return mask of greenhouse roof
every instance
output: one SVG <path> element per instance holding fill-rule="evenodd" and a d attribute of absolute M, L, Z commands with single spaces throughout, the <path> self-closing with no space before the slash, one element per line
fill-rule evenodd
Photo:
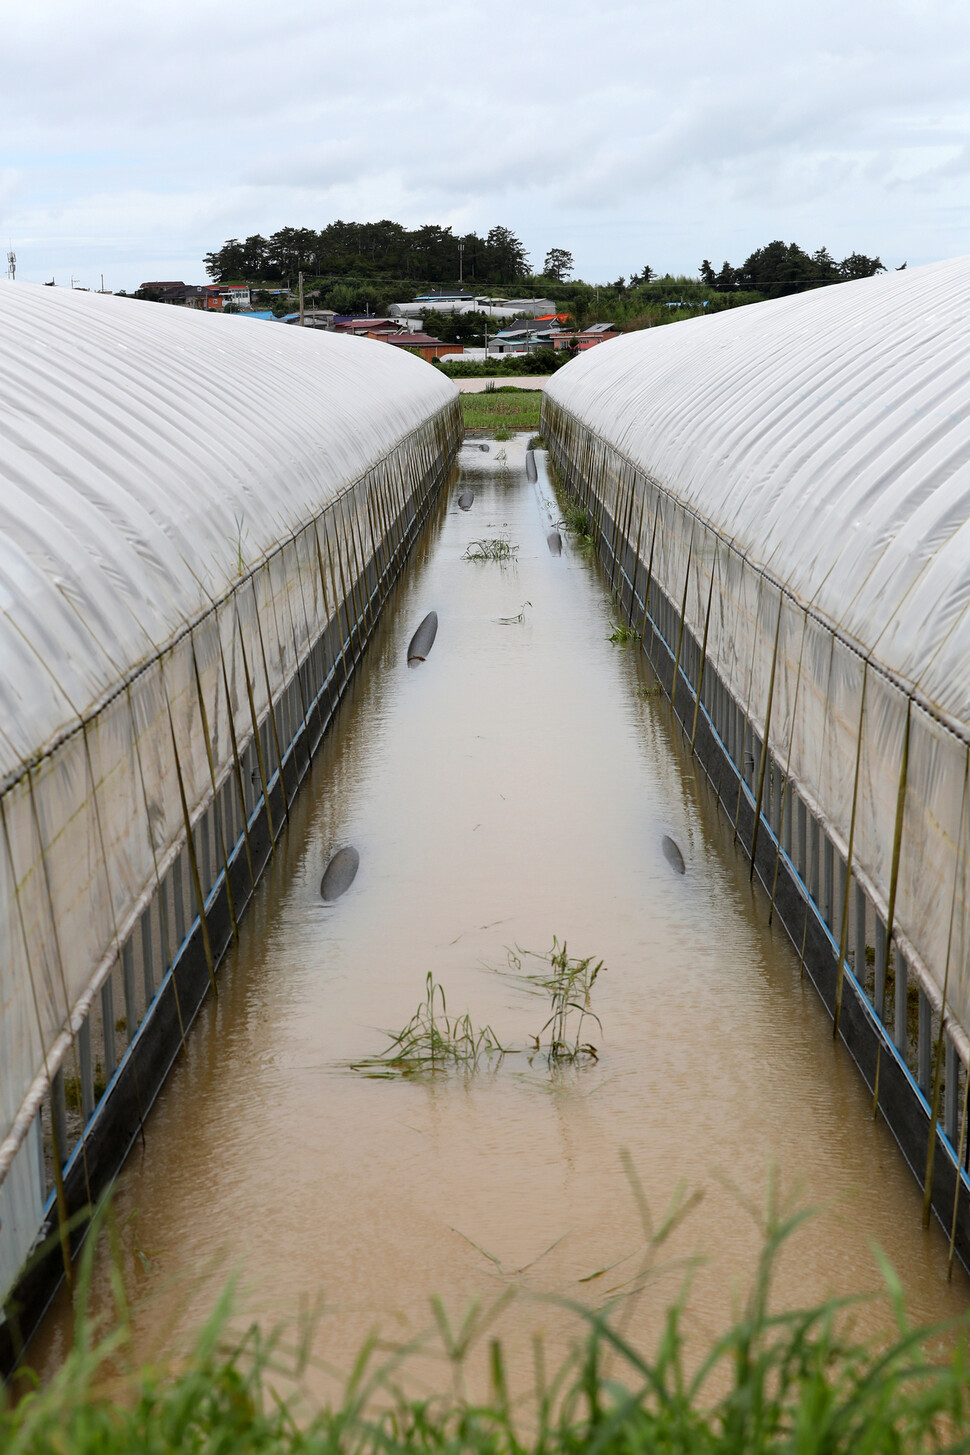
<path fill-rule="evenodd" d="M 868 654 L 959 724 L 970 723 L 970 259 L 965 258 L 875 277 L 631 334 L 584 355 L 552 377 L 548 396 L 647 473 Z"/>
<path fill-rule="evenodd" d="M 73 723 L 277 545 L 453 398 L 456 387 L 420 359 L 371 341 L 308 330 L 252 330 L 241 320 L 122 298 L 2 282 L 0 299 L 0 774 L 7 775 Z"/>

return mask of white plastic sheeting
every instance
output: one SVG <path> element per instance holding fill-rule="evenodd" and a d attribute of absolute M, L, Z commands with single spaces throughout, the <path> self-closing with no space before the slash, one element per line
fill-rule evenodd
<path fill-rule="evenodd" d="M 380 343 L 84 293 L 0 282 L 0 745 L 0 780 L 34 754 L 198 613 L 223 595 L 229 582 L 254 564 L 455 395 L 453 384 L 421 361 Z"/>
<path fill-rule="evenodd" d="M 19 1223 L 27 1222 L 39 1156 L 26 1142 L 47 1084 L 135 920 L 186 838 L 180 780 L 193 821 L 233 768 L 230 716 L 240 750 L 305 657 L 414 489 L 456 446 L 461 423 L 455 387 L 423 361 L 379 343 L 83 293 L 0 283 L 0 1180 L 12 1163 Z"/>
<path fill-rule="evenodd" d="M 544 429 L 559 460 L 582 474 L 643 561 L 654 543 L 653 577 L 679 609 L 687 587 L 687 625 L 699 642 L 711 599 L 708 658 L 763 736 L 773 660 L 777 669 L 768 735 L 770 747 L 846 855 L 854 822 L 852 869 L 886 914 L 901 782 L 904 812 L 895 914 L 896 937 L 937 1002 L 966 1030 L 970 1025 L 967 750 L 970 710 L 970 259 L 959 259 L 636 333 L 591 350 L 551 379 L 544 404 Z"/>

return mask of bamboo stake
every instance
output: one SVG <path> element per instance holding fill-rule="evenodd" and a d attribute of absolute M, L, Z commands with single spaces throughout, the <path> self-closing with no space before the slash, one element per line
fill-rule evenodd
<path fill-rule="evenodd" d="M 883 973 L 883 982 L 885 986 L 892 949 L 893 928 L 907 785 L 912 700 L 907 697 L 907 704 L 897 801 L 889 894 L 887 906 L 887 916 Z M 877 1116 L 879 1079 L 882 1045 L 882 1036 L 878 1044 L 876 1071 L 874 1081 L 873 1120 Z"/>
<path fill-rule="evenodd" d="M 343 553 L 341 549 L 341 533 L 338 532 L 336 542 L 336 556 L 339 569 L 340 585 L 347 624 L 347 642 L 353 655 L 355 651 L 353 637 L 354 625 L 351 621 L 350 613 L 352 604 L 356 608 L 349 591 L 344 570 Z M 357 650 L 359 650 L 360 642 L 359 622 L 357 628 L 358 643 Z M 328 536 L 328 550 L 330 549 L 329 534 Z"/>
<path fill-rule="evenodd" d="M 71 1015 L 71 1004 L 55 910 L 52 882 L 36 799 L 34 780 L 34 769 L 28 767 L 26 777 L 32 816 L 40 854 L 42 873 L 61 988 L 63 992 L 65 1011 L 64 1027 L 70 1029 Z M 93 1201 L 91 1191 L 86 1152 L 86 1142 L 83 1134 L 81 1140 L 82 1160 L 87 1198 L 89 1203 Z M 80 1085 L 80 1068 L 75 1037 L 72 1032 L 71 1037 L 75 1074 Z M 52 1107 L 52 1131 L 56 1140 L 57 1135 Z M 113 1026 L 106 1029 L 106 1034 L 114 1034 Z"/>
<path fill-rule="evenodd" d="M 783 825 L 790 789 L 791 765 L 796 718 L 799 695 L 804 645 L 807 632 L 807 614 L 803 614 L 803 628 L 796 677 L 796 686 L 793 700 L 785 778 L 782 791 L 781 820 Z M 777 847 L 768 922 L 772 924 L 780 861 L 781 843 L 780 837 Z"/>
<path fill-rule="evenodd" d="M 634 504 L 634 490 L 632 483 L 626 487 L 627 493 L 627 507 L 625 520 L 621 536 L 624 555 L 630 542 L 631 526 Z M 623 572 L 622 561 L 618 561 L 617 566 L 617 582 L 622 582 Z M 618 585 L 622 601 L 622 585 Z M 632 619 L 632 600 L 630 614 Z"/>
<path fill-rule="evenodd" d="M 307 599 L 299 556 L 299 547 L 297 547 L 297 575 L 306 629 L 307 651 L 305 660 L 308 670 L 308 675 L 312 675 L 311 669 L 315 644 L 316 622 L 311 626 L 310 615 L 307 605 Z M 316 706 L 320 738 L 322 739 L 324 728 L 320 698 L 321 684 L 314 679 L 311 684 L 314 690 L 314 700 Z M 301 684 L 301 701 L 304 705 L 306 729 L 309 736 L 309 710 L 306 706 Z M 307 738 L 307 756 L 309 764 L 311 756 L 308 735 Z"/>
<path fill-rule="evenodd" d="M 764 580 L 763 576 L 759 574 L 757 600 L 753 638 L 747 685 L 745 696 L 745 705 L 742 711 L 743 722 L 747 723 L 748 719 L 747 706 L 750 702 L 755 659 L 757 651 L 758 627 L 760 620 L 760 606 Z M 738 790 L 734 823 L 734 842 L 737 838 L 745 770 L 744 758 L 746 750 L 747 728 L 742 726 L 741 762 L 738 766 Z"/>
<path fill-rule="evenodd" d="M 359 618 L 363 623 L 367 637 L 372 633 L 374 624 L 371 600 L 366 578 L 366 556 L 364 548 L 363 533 L 360 521 L 356 486 L 351 490 L 350 529 L 354 553 L 354 562 L 357 570 Z"/>
<path fill-rule="evenodd" d="M 122 952 L 121 940 L 116 916 L 102 822 L 89 743 L 89 723 L 84 721 L 82 727 L 85 754 L 96 824 L 104 871 L 112 922 L 113 937 L 120 956 Z M 131 1064 L 139 1122 L 139 1132 L 144 1146 L 144 1116 L 137 1070 L 137 1063 L 133 1057 Z M 86 1124 L 82 1124 L 81 1136 L 82 1157 L 84 1164 L 86 1182 L 90 1199 L 90 1185 L 88 1176 L 86 1139 L 87 1131 Z"/>
<path fill-rule="evenodd" d="M 270 851 L 275 847 L 275 836 L 269 794 L 268 783 L 251 681 L 249 673 L 242 628 L 237 605 L 236 610 L 236 619 L 239 630 L 240 648 L 249 704 L 254 737 L 254 742 L 261 782 L 262 792 L 270 836 Z"/>
<path fill-rule="evenodd" d="M 39 1038 L 44 1064 L 44 1072 L 48 1087 L 52 1089 L 53 1079 L 49 1067 L 46 1040 L 34 976 L 17 872 L 11 844 L 4 797 L 0 795 L 0 816 L 16 906 Z M 68 1209 L 63 1174 L 63 1163 L 52 1101 L 51 1114 L 55 1192 L 58 1217 L 58 1232 L 65 1278 L 70 1295 L 73 1301 L 74 1285 L 68 1225 Z M 42 1190 L 46 1202 L 46 1177 Z"/>
<path fill-rule="evenodd" d="M 692 519 L 692 525 L 685 574 L 685 579 L 676 650 L 670 700 L 672 709 L 676 717 L 676 708 L 675 704 L 685 620 L 693 542 L 694 524 Z"/>
<path fill-rule="evenodd" d="M 952 1280 L 952 1274 L 958 1214 L 960 1188 L 963 1178 L 963 1170 L 966 1151 L 968 1111 L 968 1103 L 970 1103 L 970 1068 L 966 1068 L 964 1078 L 964 1092 L 961 1116 L 961 1124 L 955 1179 L 954 1193 L 948 1255 L 948 1281 Z"/>
<path fill-rule="evenodd" d="M 769 683 L 757 789 L 753 830 L 749 882 L 753 882 L 753 879 L 763 800 L 763 794 L 769 750 L 769 738 L 776 671 L 784 597 L 779 593 L 779 604 Z"/>
<path fill-rule="evenodd" d="M 218 805 L 218 790 L 215 771 L 214 759 L 206 709 L 195 647 L 194 633 L 190 633 L 190 639 L 195 682 L 211 783 L 213 791 L 213 804 Z M 230 879 L 228 855 L 221 815 L 217 810 L 214 814 L 217 823 L 219 843 L 226 887 L 227 901 L 231 922 L 233 938 L 238 941 L 238 925 Z"/>
<path fill-rule="evenodd" d="M 844 986 L 844 968 L 847 949 L 850 896 L 849 892 L 854 850 L 854 837 L 857 813 L 858 787 L 860 772 L 868 661 L 864 665 L 859 720 L 850 825 L 843 892 L 842 916 L 833 1023 L 833 1039 L 838 1038 Z"/>
<path fill-rule="evenodd" d="M 660 496 L 658 490 L 656 499 L 646 582 L 644 596 L 643 614 L 641 628 L 641 641 L 645 640 L 646 627 L 649 611 L 649 602 L 652 579 L 654 553 L 660 509 Z"/>
<path fill-rule="evenodd" d="M 277 758 L 279 778 L 284 810 L 284 820 L 288 822 L 289 812 L 289 804 L 284 775 L 283 759 L 280 747 L 272 689 L 268 669 L 262 626 L 255 589 L 255 578 L 251 576 L 250 581 L 253 597 L 256 623 L 268 700 L 268 714 L 274 746 Z"/>
<path fill-rule="evenodd" d="M 958 838 L 958 849 L 955 858 L 952 895 L 947 947 L 932 1091 L 926 1166 L 923 1194 L 923 1209 L 922 1220 L 924 1228 L 929 1226 L 931 1213 L 932 1189 L 936 1143 L 936 1136 L 942 1076 L 944 1031 L 955 912 L 957 897 L 957 886 L 964 835 L 964 821 L 967 799 L 968 776 L 970 772 L 970 746 L 965 757 L 965 772 Z M 960 1171 L 959 1164 L 956 1170 L 958 1184 Z"/>
<path fill-rule="evenodd" d="M 211 986 L 214 996 L 219 997 L 215 977 L 215 967 L 208 927 L 205 904 L 195 849 L 194 839 L 187 801 L 170 703 L 166 693 L 166 701 L 180 798 L 191 874 L 198 911 L 206 961 Z"/>
<path fill-rule="evenodd" d="M 256 877 L 249 833 L 249 814 L 246 803 L 245 789 L 236 733 L 231 695 L 222 642 L 220 637 L 220 655 L 227 706 L 228 721 L 237 785 L 239 793 L 244 842 L 251 881 L 251 889 L 255 889 Z"/>
<path fill-rule="evenodd" d="M 169 931 L 167 906 L 158 861 L 151 821 L 151 814 L 131 696 L 130 683 L 126 689 L 129 717 L 138 766 L 149 841 L 152 854 L 156 888 L 156 897 L 159 909 L 159 923 L 162 951 L 166 967 L 172 970 L 172 985 L 182 1049 L 186 1051 L 185 1031 L 174 967 L 174 955 Z M 160 672 L 164 691 L 164 675 Z"/>
<path fill-rule="evenodd" d="M 309 711 L 304 690 L 302 675 L 302 664 L 298 645 L 296 624 L 287 598 L 286 606 L 294 650 L 294 676 L 296 680 L 302 712 L 302 728 L 304 735 L 308 734 L 309 726 Z M 292 543 L 295 555 L 296 577 L 303 609 L 307 643 L 307 656 L 305 660 L 309 661 L 311 646 L 311 635 L 304 594 L 299 561 L 299 549 L 295 537 Z M 297 734 L 292 736 L 290 747 L 294 752 L 295 765 L 295 742 Z M 310 758 L 308 740 L 305 736 L 305 743 L 308 763 Z"/>
<path fill-rule="evenodd" d="M 319 573 L 320 577 L 328 630 L 332 619 L 335 619 L 340 640 L 341 665 L 343 669 L 345 687 L 347 679 L 346 666 L 343 659 L 343 641 L 342 626 L 339 619 L 339 611 L 335 607 L 332 618 L 330 602 L 327 590 L 325 570 L 319 538 L 318 521 L 314 520 L 314 534 Z M 336 673 L 337 662 L 334 656 L 331 670 Z M 331 583 L 332 581 L 332 560 L 331 562 Z"/>
<path fill-rule="evenodd" d="M 805 955 L 805 950 L 807 942 L 807 929 L 812 906 L 811 891 L 811 880 L 817 876 L 817 861 L 812 864 L 809 879 L 806 883 L 805 918 L 804 922 L 800 964 L 800 973 L 804 971 Z M 824 717 L 820 747 L 820 760 L 825 748 L 825 739 L 828 723 L 829 713 L 828 709 L 831 690 L 831 679 L 834 660 L 835 640 L 834 634 L 830 641 L 830 655 L 826 691 L 826 712 Z"/>
<path fill-rule="evenodd" d="M 639 515 L 637 537 L 634 553 L 634 571 L 631 592 L 630 618 L 632 622 L 636 608 L 637 596 L 637 585 L 640 567 L 640 552 L 643 522 L 646 509 L 646 487 L 644 487 L 644 493 L 640 503 L 641 507 Z"/>
<path fill-rule="evenodd" d="M 690 750 L 692 758 L 695 750 L 695 744 L 703 686 L 706 663 L 709 628 L 713 597 L 714 585 L 718 559 L 717 552 L 717 539 L 715 536 L 715 548 L 712 562 L 710 587 L 706 610 L 698 681 L 690 743 Z"/>

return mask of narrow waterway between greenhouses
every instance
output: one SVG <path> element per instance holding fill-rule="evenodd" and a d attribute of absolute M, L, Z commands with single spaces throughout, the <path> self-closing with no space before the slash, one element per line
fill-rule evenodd
<path fill-rule="evenodd" d="M 132 1154 L 117 1201 L 139 1336 L 146 1350 L 177 1347 L 203 1320 L 226 1277 L 239 1270 L 241 1307 L 268 1322 L 297 1316 L 305 1301 L 324 1300 L 318 1351 L 344 1369 L 371 1328 L 402 1338 L 430 1325 L 429 1296 L 439 1293 L 450 1310 L 519 1290 L 495 1324 L 513 1343 L 562 1329 L 561 1297 L 596 1304 L 636 1288 L 645 1239 L 632 1174 L 658 1219 L 677 1193 L 702 1193 L 661 1254 L 664 1264 L 697 1256 L 688 1324 L 701 1338 L 718 1329 L 752 1274 L 768 1199 L 818 1208 L 781 1259 L 776 1300 L 787 1305 L 880 1286 L 875 1243 L 901 1273 L 915 1318 L 935 1321 L 967 1306 L 963 1272 L 948 1285 L 942 1232 L 920 1228 L 920 1194 L 829 1023 L 783 932 L 774 931 L 707 782 L 693 764 L 637 643 L 620 640 L 599 569 L 565 532 L 562 556 L 551 553 L 546 536 L 556 514 L 545 470 L 530 484 L 523 436 L 485 450 L 469 441 L 309 778 L 218 985 L 148 1123 L 146 1150 Z M 556 1066 L 533 1048 L 550 1006 L 510 973 L 509 951 L 548 952 L 556 939 L 572 957 L 603 960 L 581 1036 L 597 1053 Z M 435 1075 L 370 1074 L 351 1065 L 378 1056 L 424 1000 L 428 975 L 445 993 L 448 1012 L 490 1029 L 505 1051 Z M 628 1304 L 630 1336 L 649 1344 L 683 1276 L 684 1261 Z M 335 850 L 350 843 L 361 856 L 353 886 L 333 903 L 321 902 L 320 877 Z M 68 1303 L 62 1294 L 33 1348 L 49 1367 L 67 1345 Z M 440 623 L 427 660 L 408 669 L 407 644 L 429 610 Z M 888 1309 L 874 1304 L 858 1315 L 862 1327 L 888 1326 Z M 680 848 L 684 873 L 664 845 L 665 835 Z"/>

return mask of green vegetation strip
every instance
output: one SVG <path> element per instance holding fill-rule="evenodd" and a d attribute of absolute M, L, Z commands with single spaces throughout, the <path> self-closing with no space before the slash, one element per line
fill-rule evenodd
<path fill-rule="evenodd" d="M 493 390 L 474 393 L 463 393 L 461 397 L 463 420 L 466 430 L 484 430 L 529 431 L 533 433 L 540 427 L 541 390 L 520 390 L 508 385 Z"/>
<path fill-rule="evenodd" d="M 308 1408 L 304 1376 L 313 1363 L 313 1320 L 296 1329 L 266 1334 L 254 1323 L 241 1336 L 231 1334 L 232 1293 L 223 1294 L 189 1356 L 167 1367 L 137 1365 L 121 1274 L 115 1264 L 115 1326 L 106 1330 L 87 1313 L 96 1237 L 88 1238 L 77 1283 L 78 1314 L 73 1347 L 45 1388 L 21 1373 L 19 1402 L 0 1403 L 0 1449 L 7 1455 L 264 1455 L 546 1455 L 769 1455 L 897 1455 L 970 1449 L 970 1384 L 965 1337 L 967 1325 L 918 1331 L 908 1327 L 898 1280 L 886 1266 L 885 1291 L 896 1332 L 882 1345 L 859 1341 L 851 1330 L 862 1299 L 832 1299 L 807 1309 L 781 1310 L 772 1292 L 774 1265 L 806 1214 L 768 1210 L 760 1259 L 750 1292 L 723 1333 L 705 1333 L 706 1347 L 684 1350 L 684 1297 L 668 1308 L 655 1349 L 639 1350 L 625 1334 L 632 1299 L 654 1295 L 665 1242 L 697 1199 L 679 1197 L 656 1223 L 650 1217 L 642 1187 L 626 1160 L 644 1231 L 644 1249 L 622 1293 L 596 1311 L 563 1300 L 561 1326 L 576 1318 L 581 1332 L 571 1357 L 547 1372 L 539 1343 L 533 1361 L 519 1359 L 511 1370 L 490 1324 L 512 1294 L 512 1284 L 492 1309 L 474 1305 L 456 1322 L 439 1299 L 431 1300 L 432 1335 L 403 1347 L 368 1340 L 341 1386 L 343 1393 L 322 1410 Z M 439 1393 L 407 1394 L 408 1359 L 418 1358 L 425 1392 L 430 1356 L 440 1363 Z M 475 1400 L 463 1394 L 463 1373 L 489 1370 L 488 1393 Z M 616 1264 L 578 1280 L 588 1286 Z"/>

